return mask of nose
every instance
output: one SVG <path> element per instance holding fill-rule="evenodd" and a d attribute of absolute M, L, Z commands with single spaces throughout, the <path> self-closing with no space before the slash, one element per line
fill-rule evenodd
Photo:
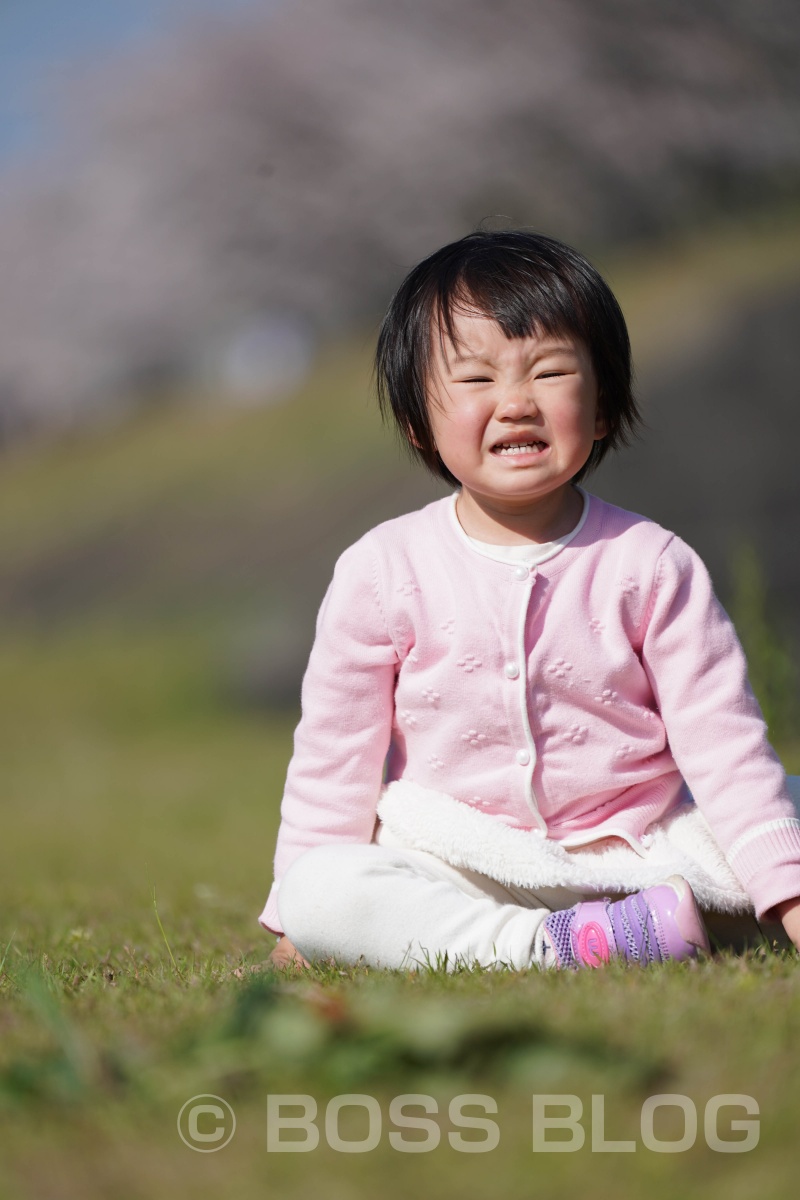
<path fill-rule="evenodd" d="M 538 416 L 539 409 L 534 397 L 532 384 L 528 382 L 523 382 L 518 384 L 510 385 L 505 389 L 498 404 L 496 414 L 498 419 L 512 421 Z"/>

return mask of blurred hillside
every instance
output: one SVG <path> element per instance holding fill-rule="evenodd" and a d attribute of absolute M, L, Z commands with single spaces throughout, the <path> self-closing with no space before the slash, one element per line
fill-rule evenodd
<path fill-rule="evenodd" d="M 718 215 L 766 208 L 800 193 L 800 8 L 783 0 L 754 4 L 721 0 L 673 0 L 656 6 L 621 0 L 412 0 L 391 5 L 372 0 L 305 0 L 235 22 L 198 25 L 138 56 L 89 72 L 63 96 L 63 141 L 58 156 L 0 180 L 0 438 L 63 429 L 123 414 L 177 380 L 194 379 L 252 329 L 280 327 L 326 336 L 373 318 L 411 262 L 494 213 L 574 241 L 594 253 L 702 226 Z"/>
<path fill-rule="evenodd" d="M 697 294 L 689 287 L 684 296 L 685 337 L 670 338 L 669 323 L 662 331 L 661 345 L 639 356 L 638 386 L 647 425 L 639 444 L 606 462 L 588 482 L 588 487 L 610 501 L 648 515 L 683 536 L 703 556 L 725 605 L 730 607 L 742 582 L 736 570 L 746 554 L 754 553 L 770 600 L 767 616 L 777 637 L 788 637 L 795 663 L 800 663 L 800 557 L 797 552 L 800 487 L 797 446 L 800 442 L 800 256 L 798 240 L 786 244 L 785 272 L 772 289 L 750 286 L 735 298 L 720 284 L 720 303 L 711 302 L 700 271 Z M 736 255 L 738 249 L 728 241 L 729 252 Z"/>
<path fill-rule="evenodd" d="M 401 459 L 369 399 L 369 350 L 363 341 L 356 341 L 326 349 L 308 383 L 281 407 L 241 410 L 171 403 L 150 408 L 125 424 L 44 446 L 7 452 L 0 477 L 0 623 L 7 637 L 29 633 L 55 640 L 108 631 L 122 643 L 130 630 L 138 637 L 175 629 L 179 638 L 189 630 L 217 656 L 217 674 L 240 698 L 294 705 L 318 606 L 334 561 L 345 545 L 372 524 L 439 492 Z"/>
<path fill-rule="evenodd" d="M 295 704 L 316 613 L 335 559 L 345 546 L 374 524 L 444 493 L 436 483 L 408 464 L 380 423 L 369 389 L 373 331 L 328 345 L 307 382 L 281 405 L 241 410 L 172 395 L 126 422 L 41 447 L 21 446 L 6 453 L 0 478 L 0 621 L 7 635 L 26 630 L 48 637 L 95 629 L 158 631 L 194 629 L 216 658 L 216 678 L 239 699 L 275 705 Z M 800 346 L 795 334 L 800 307 L 800 222 L 774 219 L 759 228 L 723 226 L 652 252 L 608 258 L 601 262 L 629 316 L 647 430 L 641 443 L 610 460 L 588 483 L 589 489 L 673 527 L 705 556 L 725 600 L 731 596 L 730 566 L 739 545 L 751 539 L 765 568 L 774 609 L 799 640 L 800 561 L 794 551 L 800 484 L 795 452 L 800 434 Z"/>
<path fill-rule="evenodd" d="M 707 558 L 723 596 L 731 593 L 730 565 L 741 543 L 754 542 L 775 606 L 800 641 L 800 561 L 794 552 L 793 520 L 800 504 L 797 316 L 800 306 L 800 7 L 783 2 L 584 0 L 419 0 L 305 0 L 233 21 L 197 23 L 150 50 L 87 72 L 64 93 L 60 153 L 0 177 L 0 615 L 6 630 L 201 626 L 220 655 L 220 674 L 239 695 L 275 703 L 294 702 L 318 604 L 337 553 L 369 526 L 442 492 L 403 460 L 381 428 L 370 397 L 369 362 L 378 314 L 409 265 L 484 219 L 538 227 L 587 249 L 618 292 L 630 323 L 648 432 L 643 444 L 607 464 L 590 487 L 677 530 Z"/>

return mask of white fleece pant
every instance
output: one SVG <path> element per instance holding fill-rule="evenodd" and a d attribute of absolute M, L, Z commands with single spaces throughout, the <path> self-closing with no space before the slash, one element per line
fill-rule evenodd
<path fill-rule="evenodd" d="M 305 852 L 289 867 L 279 889 L 278 906 L 285 934 L 308 960 L 333 958 L 346 965 L 359 962 L 378 967 L 415 969 L 420 966 L 445 965 L 449 971 L 462 963 L 523 968 L 542 965 L 541 926 L 551 910 L 567 908 L 584 899 L 597 896 L 596 892 L 578 892 L 563 888 L 524 889 L 506 887 L 485 876 L 455 868 L 428 853 L 372 843 L 368 845 L 325 844 Z"/>

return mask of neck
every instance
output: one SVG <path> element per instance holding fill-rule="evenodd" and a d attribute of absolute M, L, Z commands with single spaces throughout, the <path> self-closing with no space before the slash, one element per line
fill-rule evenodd
<path fill-rule="evenodd" d="M 510 545 L 550 542 L 571 532 L 579 521 L 583 507 L 583 496 L 571 483 L 537 501 L 535 506 L 517 510 L 512 507 L 498 507 L 462 488 L 455 504 L 459 522 L 467 535 L 475 539 L 489 544 Z"/>

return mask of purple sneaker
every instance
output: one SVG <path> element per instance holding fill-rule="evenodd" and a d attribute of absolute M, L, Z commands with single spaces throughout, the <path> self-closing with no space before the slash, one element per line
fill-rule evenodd
<path fill-rule="evenodd" d="M 656 962 L 693 958 L 710 951 L 707 934 L 691 888 L 682 877 L 674 875 L 662 883 L 615 902 L 605 899 L 580 903 L 570 909 L 553 912 L 544 922 L 545 965 L 560 968 L 600 967 L 614 957 L 644 965 Z"/>

